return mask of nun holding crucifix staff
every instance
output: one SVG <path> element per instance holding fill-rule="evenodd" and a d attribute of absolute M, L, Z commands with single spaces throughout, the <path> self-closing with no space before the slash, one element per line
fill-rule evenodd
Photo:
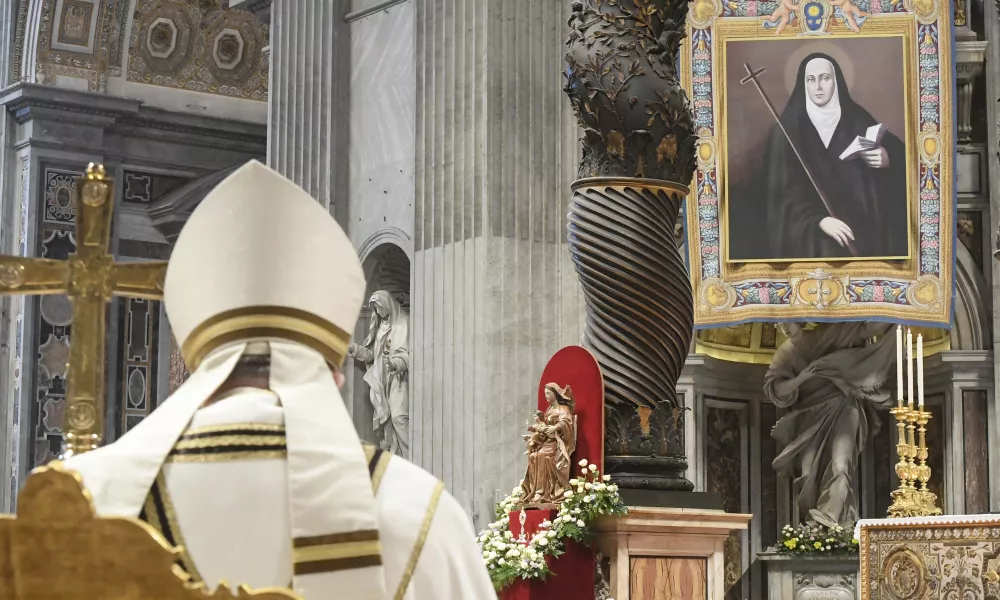
<path fill-rule="evenodd" d="M 769 244 L 768 258 L 786 260 L 844 258 L 905 258 L 908 254 L 906 176 L 906 156 L 904 143 L 852 99 L 841 68 L 833 58 L 824 54 L 813 53 L 801 62 L 791 96 L 780 116 L 767 96 L 760 77 L 764 71 L 745 64 L 747 75 L 741 83 L 753 82 L 776 121 L 768 143 L 762 178 Z"/>

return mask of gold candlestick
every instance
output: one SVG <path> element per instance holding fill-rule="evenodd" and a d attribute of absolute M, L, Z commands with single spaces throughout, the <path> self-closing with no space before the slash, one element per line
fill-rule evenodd
<path fill-rule="evenodd" d="M 895 471 L 899 480 L 899 487 L 891 493 L 893 502 L 888 511 L 888 516 L 894 518 L 912 516 L 916 506 L 913 479 L 913 466 L 912 457 L 916 448 L 908 441 L 912 438 L 907 437 L 907 425 L 911 411 L 900 397 L 895 408 L 890 411 L 897 421 L 897 443 L 896 447 L 899 460 L 896 464 Z"/>
<path fill-rule="evenodd" d="M 895 467 L 895 471 L 899 479 L 902 486 L 906 486 L 909 482 L 910 478 L 909 465 L 907 458 L 910 453 L 910 447 L 907 442 L 906 433 L 906 417 L 908 410 L 905 406 L 901 398 L 896 407 L 890 411 L 897 421 L 897 441 L 896 448 L 899 459 Z"/>
<path fill-rule="evenodd" d="M 937 505 L 937 496 L 927 488 L 931 475 L 931 468 L 926 464 L 929 453 L 926 443 L 926 425 L 931 418 L 930 413 L 921 406 L 916 415 L 916 422 L 919 426 L 919 445 L 916 454 L 921 463 L 916 468 L 916 474 L 922 484 L 918 493 L 918 501 L 924 515 L 939 515 L 943 512 Z"/>
<path fill-rule="evenodd" d="M 926 463 L 929 454 L 926 444 L 926 425 L 932 416 L 921 407 L 917 409 L 908 408 L 901 399 L 896 407 L 890 411 L 897 421 L 898 442 L 897 451 L 899 458 L 895 470 L 900 480 L 900 486 L 891 494 L 893 502 L 888 511 L 888 517 L 893 518 L 940 515 L 942 511 L 936 505 L 936 495 L 927 488 L 931 475 L 931 469 Z M 919 489 L 916 481 L 920 482 Z"/>

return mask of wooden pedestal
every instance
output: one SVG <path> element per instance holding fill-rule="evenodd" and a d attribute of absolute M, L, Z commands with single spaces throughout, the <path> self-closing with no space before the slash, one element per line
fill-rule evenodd
<path fill-rule="evenodd" d="M 611 561 L 610 581 L 611 593 L 616 600 L 650 600 L 668 598 L 675 600 L 724 600 L 724 544 L 731 531 L 747 529 L 751 515 L 702 510 L 630 507 L 628 516 L 618 518 L 605 518 L 598 521 L 598 547 L 601 553 Z"/>

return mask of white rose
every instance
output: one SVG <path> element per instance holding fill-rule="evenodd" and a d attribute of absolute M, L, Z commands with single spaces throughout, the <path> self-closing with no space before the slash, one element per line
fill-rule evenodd
<path fill-rule="evenodd" d="M 618 490 L 618 486 L 615 484 L 611 484 L 608 489 L 612 492 L 617 492 Z"/>
<path fill-rule="evenodd" d="M 564 497 L 569 498 L 571 498 L 573 495 L 573 491 L 570 490 L 565 492 Z"/>
<path fill-rule="evenodd" d="M 584 522 L 581 520 L 577 520 L 576 524 L 577 524 L 578 527 L 582 527 L 581 528 L 585 526 Z"/>
<path fill-rule="evenodd" d="M 539 537 L 537 543 L 542 546 L 546 546 L 548 543 L 548 539 L 545 537 Z"/>
<path fill-rule="evenodd" d="M 591 483 L 586 483 L 584 487 L 585 487 L 586 490 L 591 490 L 593 486 Z"/>
<path fill-rule="evenodd" d="M 589 468 L 591 472 L 595 472 L 597 471 L 597 467 L 596 464 L 591 464 L 590 463 Z"/>
<path fill-rule="evenodd" d="M 548 537 L 553 538 L 555 538 L 557 534 L 556 533 L 555 531 L 551 531 L 551 530 L 547 532 Z"/>
<path fill-rule="evenodd" d="M 584 467 L 585 467 L 588 465 L 588 461 L 585 459 L 583 459 L 579 461 L 579 466 Z"/>
<path fill-rule="evenodd" d="M 602 477 L 603 481 L 605 481 L 606 482 L 611 480 L 611 476 L 606 474 Z"/>
<path fill-rule="evenodd" d="M 498 562 L 498 564 L 503 565 L 507 564 L 504 558 L 500 558 L 500 559 Z"/>

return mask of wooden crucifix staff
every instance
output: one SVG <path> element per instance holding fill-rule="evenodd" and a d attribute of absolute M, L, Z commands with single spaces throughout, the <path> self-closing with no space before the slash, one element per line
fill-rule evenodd
<path fill-rule="evenodd" d="M 64 427 L 65 457 L 95 449 L 103 440 L 105 404 L 105 305 L 114 295 L 157 300 L 162 299 L 167 262 L 155 262 L 118 264 L 107 251 L 110 239 L 113 209 L 113 180 L 106 177 L 104 166 L 90 164 L 84 177 L 77 179 L 76 210 L 76 250 L 66 261 L 50 259 L 0 255 L 0 295 L 21 294 L 31 295 L 66 294 L 73 302 L 73 314 L 66 396 L 67 407 Z"/>
<path fill-rule="evenodd" d="M 795 155 L 805 172 L 830 217 L 840 220 L 835 214 L 828 200 L 810 171 L 794 142 L 784 126 L 772 103 L 758 80 L 758 76 L 765 72 L 765 67 L 757 70 L 752 69 L 749 63 L 743 63 L 748 75 L 741 80 L 741 85 L 752 81 L 760 94 L 782 133 L 790 145 Z M 848 241 L 847 246 L 853 256 L 858 258 L 859 254 L 852 241 Z"/>

